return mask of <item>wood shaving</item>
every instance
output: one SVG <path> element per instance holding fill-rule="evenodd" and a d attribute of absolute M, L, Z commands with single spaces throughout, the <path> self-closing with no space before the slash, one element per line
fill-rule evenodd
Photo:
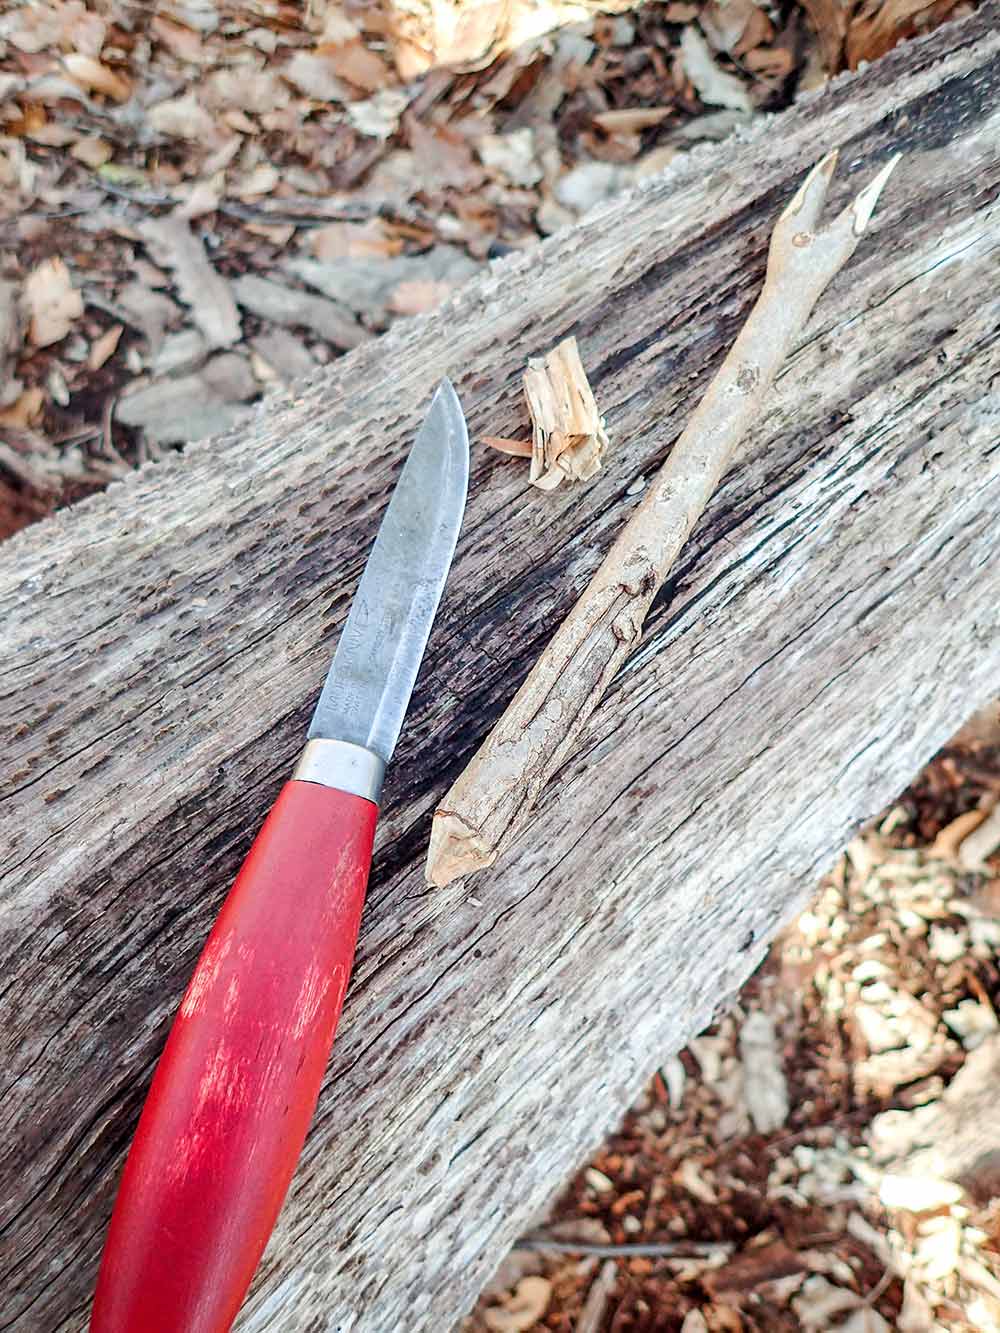
<path fill-rule="evenodd" d="M 559 344 L 543 358 L 531 360 L 523 376 L 523 385 L 533 429 L 532 459 L 529 480 L 540 489 L 552 490 L 566 480 L 577 481 L 588 480 L 599 471 L 608 443 L 606 432 L 581 361 L 576 339 L 571 337 Z"/>
<path fill-rule="evenodd" d="M 482 436 L 483 443 L 501 453 L 512 456 L 530 458 L 533 454 L 533 446 L 531 442 L 501 437 Z"/>

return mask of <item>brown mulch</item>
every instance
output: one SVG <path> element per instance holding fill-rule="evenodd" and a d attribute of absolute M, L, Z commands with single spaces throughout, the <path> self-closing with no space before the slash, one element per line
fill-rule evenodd
<path fill-rule="evenodd" d="M 227 428 L 261 395 L 282 390 L 397 319 L 428 311 L 493 255 L 532 244 L 708 137 L 714 138 L 908 38 L 972 7 L 966 0 L 680 0 L 642 5 L 596 0 L 383 0 L 379 3 L 177 0 L 150 6 L 123 0 L 14 0 L 0 20 L 0 537 L 189 440 Z M 163 232 L 170 218 L 190 237 Z"/>
<path fill-rule="evenodd" d="M 995 705 L 939 754 L 890 809 L 857 837 L 820 885 L 811 906 L 783 933 L 723 1019 L 663 1065 L 619 1129 L 571 1182 L 543 1228 L 505 1259 L 462 1333 L 731 1333 L 840 1329 L 860 1333 L 1000 1330 L 1000 1184 L 993 1163 L 1000 1159 L 1000 1124 L 962 1123 L 962 1107 L 976 1118 L 976 1079 L 1000 1079 L 1000 827 L 977 849 L 968 839 L 1000 800 L 1000 709 Z M 946 1165 L 963 1135 L 978 1139 L 972 1171 Z M 962 1070 L 972 1077 L 948 1117 L 937 1113 Z"/>

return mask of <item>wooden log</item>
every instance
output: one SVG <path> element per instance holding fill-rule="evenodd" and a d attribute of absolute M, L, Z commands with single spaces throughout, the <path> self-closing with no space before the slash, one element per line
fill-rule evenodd
<path fill-rule="evenodd" d="M 972 17 L 905 46 L 733 143 L 697 151 L 664 176 L 468 286 L 441 313 L 399 326 L 259 412 L 249 427 L 185 451 L 0 546 L 0 621 L 4 626 L 4 832 L 0 951 L 4 980 L 0 1286 L 5 1328 L 21 1333 L 82 1328 L 118 1172 L 173 1010 L 231 877 L 290 766 L 388 490 L 437 378 L 453 375 L 474 436 L 526 434 L 519 375 L 527 358 L 574 334 L 617 451 L 592 484 L 540 494 L 519 464 L 478 448 L 461 548 L 389 782 L 357 969 L 315 1124 L 287 1204 L 238 1327 L 246 1331 L 440 1329 L 458 1317 L 497 1261 L 665 1056 L 711 1019 L 855 827 L 880 807 L 997 685 L 996 511 L 1000 492 L 1000 350 L 998 346 L 1000 10 L 992 1 Z M 471 886 L 428 891 L 421 876 L 431 811 L 511 696 L 637 502 L 629 487 L 661 463 L 759 291 L 772 219 L 823 147 L 843 147 L 829 208 L 838 208 L 894 149 L 906 156 L 850 267 L 832 283 L 776 387 L 768 419 L 730 471 L 648 617 L 645 636 L 544 797 L 530 836 Z"/>

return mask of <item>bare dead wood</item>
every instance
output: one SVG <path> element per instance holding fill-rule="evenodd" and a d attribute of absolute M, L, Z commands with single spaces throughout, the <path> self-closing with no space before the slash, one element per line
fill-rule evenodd
<path fill-rule="evenodd" d="M 389 783 L 355 976 L 313 1132 L 239 1328 L 246 1331 L 444 1329 L 657 1064 L 709 1019 L 861 820 L 887 802 L 968 713 L 997 692 L 996 517 L 1000 477 L 996 285 L 1000 31 L 993 2 L 976 16 L 902 48 L 736 143 L 699 151 L 637 193 L 477 280 L 436 313 L 359 348 L 291 396 L 276 395 L 248 426 L 170 459 L 0 546 L 4 758 L 0 964 L 4 988 L 0 1288 L 9 1333 L 80 1333 L 116 1180 L 171 1015 L 232 875 L 290 766 L 385 498 L 437 378 L 454 374 L 473 434 L 525 435 L 520 376 L 526 358 L 574 334 L 616 445 L 614 459 L 586 489 L 541 496 L 515 464 L 478 450 L 463 540 Z M 647 618 L 645 643 L 624 667 L 539 810 L 537 843 L 476 880 L 475 893 L 425 890 L 421 874 L 431 811 L 505 706 L 634 508 L 628 487 L 662 463 L 760 290 L 771 218 L 814 158 L 817 142 L 841 142 L 846 179 L 833 184 L 836 211 L 896 145 L 905 155 L 884 205 L 776 384 L 768 416 L 737 458 Z"/>
<path fill-rule="evenodd" d="M 428 883 L 440 886 L 494 864 L 501 850 L 529 820 L 541 790 L 574 749 L 576 739 L 624 661 L 639 644 L 647 611 L 748 430 L 762 413 L 776 375 L 826 286 L 853 254 L 897 159 L 893 157 L 831 225 L 820 229 L 819 218 L 838 156 L 835 150 L 814 167 L 777 220 L 770 242 L 765 282 L 759 298 L 686 427 L 614 545 L 504 713 L 435 812 L 425 872 Z M 567 437 L 560 431 L 556 449 L 549 446 L 558 414 L 551 404 L 559 399 L 560 358 L 552 366 L 528 372 L 525 380 L 536 428 L 532 480 L 539 485 L 539 458 L 554 471 Z"/>
<path fill-rule="evenodd" d="M 211 348 L 225 348 L 233 345 L 241 336 L 240 316 L 229 284 L 210 263 L 202 241 L 182 216 L 172 214 L 157 218 L 147 218 L 138 225 L 138 230 L 156 259 L 172 269 L 177 288 L 183 301 L 190 307 L 194 322 Z"/>

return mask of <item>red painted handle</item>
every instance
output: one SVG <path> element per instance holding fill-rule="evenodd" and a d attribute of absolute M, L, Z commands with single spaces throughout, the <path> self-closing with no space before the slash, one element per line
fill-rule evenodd
<path fill-rule="evenodd" d="M 363 798 L 294 779 L 286 784 L 253 845 L 211 933 L 182 1002 L 154 1076 L 122 1178 L 101 1265 L 90 1333 L 224 1333 L 234 1320 L 281 1207 L 314 1110 L 350 973 L 369 870 L 378 807 Z"/>

